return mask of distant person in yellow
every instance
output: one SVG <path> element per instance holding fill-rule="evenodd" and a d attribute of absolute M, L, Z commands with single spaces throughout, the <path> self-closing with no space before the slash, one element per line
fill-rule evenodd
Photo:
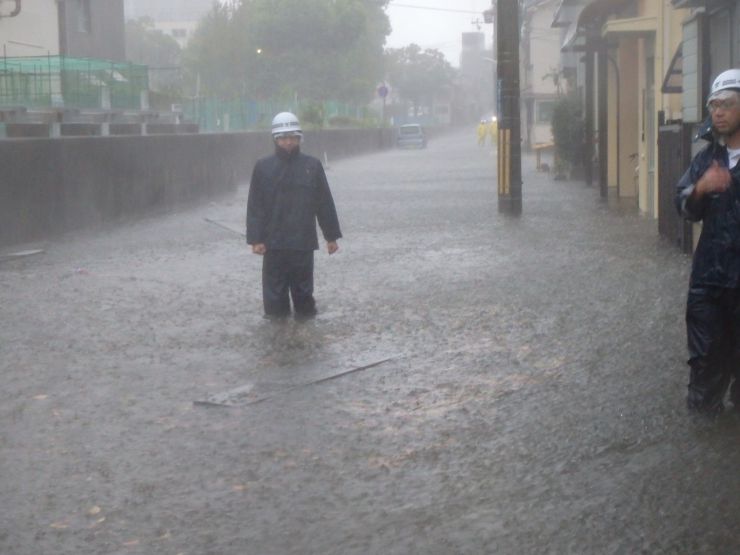
<path fill-rule="evenodd" d="M 498 126 L 496 117 L 493 117 L 488 125 L 488 132 L 490 136 L 490 140 L 491 146 L 495 146 L 497 144 L 497 140 Z"/>
<path fill-rule="evenodd" d="M 481 120 L 477 127 L 478 147 L 484 147 L 485 145 L 486 137 L 488 132 L 488 128 L 486 120 Z"/>

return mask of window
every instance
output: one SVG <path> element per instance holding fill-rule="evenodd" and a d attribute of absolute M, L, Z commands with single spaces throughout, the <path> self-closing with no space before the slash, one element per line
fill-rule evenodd
<path fill-rule="evenodd" d="M 554 103 L 554 101 L 549 100 L 545 101 L 537 101 L 537 118 L 536 120 L 538 124 L 550 124 L 552 119 Z"/>
<path fill-rule="evenodd" d="M 409 124 L 405 125 L 402 125 L 399 130 L 401 135 L 419 135 L 421 132 L 421 126 L 414 124 Z"/>
<path fill-rule="evenodd" d="M 77 30 L 81 33 L 91 33 L 92 29 L 91 15 L 90 0 L 76 0 L 75 4 L 77 20 Z"/>

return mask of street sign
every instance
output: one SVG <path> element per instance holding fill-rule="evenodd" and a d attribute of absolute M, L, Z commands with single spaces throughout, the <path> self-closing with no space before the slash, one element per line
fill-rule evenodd
<path fill-rule="evenodd" d="M 379 97 L 383 99 L 387 97 L 389 91 L 387 86 L 384 83 L 377 88 L 377 93 Z"/>

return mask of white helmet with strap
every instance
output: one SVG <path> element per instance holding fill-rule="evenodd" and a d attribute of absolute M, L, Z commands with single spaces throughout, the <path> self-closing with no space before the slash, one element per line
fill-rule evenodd
<path fill-rule="evenodd" d="M 711 91 L 708 100 L 709 101 L 720 96 L 722 92 L 731 90 L 740 91 L 740 69 L 729 69 L 719 74 L 715 79 L 711 87 Z"/>
<path fill-rule="evenodd" d="M 273 138 L 277 138 L 281 136 L 296 135 L 302 137 L 303 135 L 301 127 L 297 116 L 290 112 L 280 112 L 272 119 L 272 132 Z"/>

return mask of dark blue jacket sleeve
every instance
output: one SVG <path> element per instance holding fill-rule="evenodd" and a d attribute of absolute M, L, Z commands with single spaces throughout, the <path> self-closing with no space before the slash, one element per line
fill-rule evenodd
<path fill-rule="evenodd" d="M 317 196 L 317 219 L 323 235 L 326 241 L 330 242 L 342 237 L 335 205 L 323 167 L 319 161 L 316 174 L 317 184 L 316 192 Z"/>
<path fill-rule="evenodd" d="M 246 223 L 247 232 L 246 237 L 247 244 L 253 245 L 265 242 L 267 216 L 264 195 L 264 191 L 261 174 L 258 163 L 254 167 L 250 181 L 247 206 Z"/>
<path fill-rule="evenodd" d="M 676 186 L 676 195 L 675 200 L 677 209 L 682 216 L 691 221 L 700 221 L 704 217 L 708 200 L 707 197 L 697 200 L 692 195 L 695 187 L 695 183 L 699 180 L 708 166 L 706 161 L 707 155 L 707 151 L 702 151 L 694 157 L 689 168 L 682 176 L 679 180 Z"/>

